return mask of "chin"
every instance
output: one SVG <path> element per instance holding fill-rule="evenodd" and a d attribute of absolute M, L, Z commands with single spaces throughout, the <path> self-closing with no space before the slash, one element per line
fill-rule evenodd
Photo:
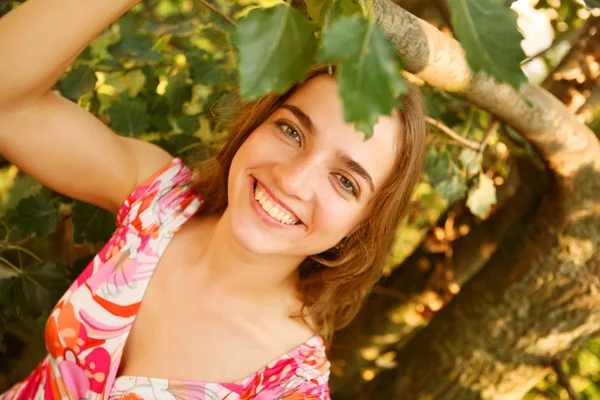
<path fill-rule="evenodd" d="M 232 235 L 235 240 L 241 247 L 254 254 L 263 254 L 275 252 L 277 247 L 282 247 L 273 241 L 273 239 L 268 238 L 263 231 L 256 226 L 250 218 L 236 215 L 237 213 L 233 212 L 229 221 Z"/>

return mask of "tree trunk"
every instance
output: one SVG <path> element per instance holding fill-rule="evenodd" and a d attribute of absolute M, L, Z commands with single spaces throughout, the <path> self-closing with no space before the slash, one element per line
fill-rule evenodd
<path fill-rule="evenodd" d="M 462 49 L 456 41 L 388 0 L 374 0 L 375 16 L 405 59 L 408 70 L 429 84 L 457 94 L 512 126 L 537 149 L 551 174 L 551 186 L 531 221 L 522 220 L 508 230 L 509 234 L 487 265 L 471 279 L 453 301 L 436 316 L 396 357 L 397 368 L 379 375 L 368 386 L 369 398 L 428 399 L 519 399 L 550 371 L 552 361 L 565 355 L 574 346 L 600 330 L 600 249 L 600 144 L 596 136 L 559 101 L 544 89 L 532 84 L 525 84 L 519 93 L 484 74 L 471 75 Z M 381 340 L 393 338 L 393 332 L 389 332 L 390 323 L 372 324 L 375 318 L 363 315 L 365 327 L 369 325 L 371 337 Z M 410 260 L 389 279 L 388 290 L 407 283 L 402 278 L 405 266 L 411 266 Z M 386 307 L 401 307 L 406 304 L 399 299 Z M 362 356 L 369 355 L 368 348 L 362 348 Z M 396 382 L 389 386 L 391 376 Z"/>
<path fill-rule="evenodd" d="M 428 325 L 440 307 L 450 301 L 455 294 L 443 280 L 435 276 L 437 271 L 451 272 L 450 280 L 461 287 L 486 264 L 508 232 L 518 221 L 529 220 L 531 212 L 539 205 L 542 194 L 547 187 L 544 168 L 526 152 L 512 149 L 511 171 L 504 185 L 498 188 L 498 202 L 496 210 L 491 217 L 479 223 L 474 223 L 472 215 L 464 210 L 464 204 L 460 204 L 454 226 L 466 224 L 472 227 L 469 234 L 452 241 L 452 256 L 449 260 L 439 249 L 440 243 L 430 243 L 435 240 L 433 233 L 423 243 L 390 277 L 382 280 L 381 287 L 377 286 L 358 316 L 349 326 L 337 334 L 331 356 L 335 369 L 329 384 L 336 399 L 370 399 L 375 386 L 381 386 L 376 379 L 372 385 L 365 385 L 365 379 L 378 375 L 391 366 L 380 362 L 394 356 Z M 447 226 L 449 216 L 439 222 L 439 226 Z M 390 399 L 390 395 L 379 395 L 376 399 Z M 386 378 L 384 386 L 389 386 L 392 380 Z"/>

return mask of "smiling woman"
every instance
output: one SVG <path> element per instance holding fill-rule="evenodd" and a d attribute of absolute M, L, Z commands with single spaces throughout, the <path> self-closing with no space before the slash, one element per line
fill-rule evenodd
<path fill-rule="evenodd" d="M 314 66 L 303 81 L 282 94 L 272 93 L 234 108 L 228 127 L 230 135 L 217 157 L 192 167 L 157 146 L 129 137 L 118 136 L 90 113 L 49 90 L 67 66 L 95 35 L 139 1 L 29 0 L 0 20 L 0 58 L 13 64 L 0 63 L 0 154 L 25 172 L 56 192 L 116 212 L 116 229 L 109 240 L 67 290 L 49 315 L 45 331 L 46 356 L 29 376 L 1 395 L 0 399 L 204 399 L 218 400 L 329 399 L 330 364 L 326 356 L 334 331 L 348 324 L 382 272 L 383 262 L 422 168 L 425 141 L 424 104 L 418 89 L 410 84 L 402 106 L 388 116 L 380 117 L 370 140 L 344 120 L 334 67 Z"/>
<path fill-rule="evenodd" d="M 425 109 L 422 96 L 418 88 L 410 82 L 401 107 L 391 117 L 382 117 L 376 126 L 374 137 L 368 140 L 343 119 L 342 108 L 334 76 L 329 75 L 330 65 L 316 65 L 309 71 L 305 83 L 296 85 L 283 94 L 272 93 L 249 103 L 239 105 L 230 114 L 228 129 L 231 134 L 218 156 L 197 166 L 199 172 L 195 184 L 205 199 L 205 212 L 221 214 L 228 219 L 239 243 L 257 253 L 279 252 L 298 256 L 298 273 L 297 288 L 302 304 L 302 311 L 295 316 L 302 319 L 308 316 L 314 328 L 330 346 L 334 331 L 345 327 L 357 313 L 366 295 L 382 274 L 384 261 L 421 171 L 425 146 Z M 278 229 L 266 229 L 260 224 L 240 224 L 245 220 L 253 220 L 245 191 L 256 191 L 269 194 L 273 203 L 290 212 L 289 218 L 297 218 L 301 226 L 283 226 Z M 249 181 L 259 183 L 261 187 L 245 184 Z"/>

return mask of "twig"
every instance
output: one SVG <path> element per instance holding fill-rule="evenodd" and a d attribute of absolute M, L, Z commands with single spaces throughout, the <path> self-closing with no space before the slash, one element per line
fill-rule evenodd
<path fill-rule="evenodd" d="M 558 377 L 558 381 L 566 390 L 571 400 L 580 400 L 579 396 L 572 386 L 570 382 L 569 377 L 565 372 L 562 367 L 560 361 L 556 359 L 552 361 L 552 365 Z"/>
<path fill-rule="evenodd" d="M 480 144 L 476 142 L 471 141 L 462 137 L 456 133 L 450 128 L 439 121 L 427 116 L 425 119 L 427 123 L 437 128 L 445 134 L 450 137 L 457 142 L 467 147 L 478 151 L 480 148 Z"/>
<path fill-rule="evenodd" d="M 230 18 L 213 5 L 209 3 L 205 0 L 197 0 L 212 11 L 218 15 L 224 20 L 231 25 L 235 27 L 237 24 Z"/>
<path fill-rule="evenodd" d="M 499 127 L 500 123 L 501 122 L 492 116 L 489 124 L 485 132 L 482 140 L 475 156 L 469 163 L 467 170 L 468 174 L 470 170 L 474 163 L 483 153 L 488 144 L 489 139 L 492 135 L 496 133 Z"/>
<path fill-rule="evenodd" d="M 555 82 L 553 78 L 555 72 L 561 70 L 576 54 L 580 49 L 580 41 L 591 32 L 592 28 L 600 21 L 600 17 L 590 17 L 582 27 L 580 28 L 582 33 L 577 36 L 577 40 L 573 44 L 569 50 L 562 58 L 557 65 L 554 66 L 540 85 L 548 91 Z"/>
<path fill-rule="evenodd" d="M 581 36 L 585 34 L 589 26 L 583 25 L 583 26 L 567 33 L 552 42 L 548 47 L 529 57 L 522 61 L 520 65 L 524 65 L 539 57 L 543 56 L 549 51 L 556 47 L 559 44 L 566 41 L 570 41 L 577 42 Z"/>

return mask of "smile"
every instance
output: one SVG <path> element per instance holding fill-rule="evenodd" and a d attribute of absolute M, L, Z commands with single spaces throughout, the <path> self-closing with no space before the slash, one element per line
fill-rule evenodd
<path fill-rule="evenodd" d="M 301 224 L 300 220 L 288 209 L 269 193 L 269 190 L 264 187 L 261 183 L 255 180 L 253 186 L 255 203 L 261 211 L 269 215 L 268 216 L 271 221 L 288 226 L 299 225 Z"/>

